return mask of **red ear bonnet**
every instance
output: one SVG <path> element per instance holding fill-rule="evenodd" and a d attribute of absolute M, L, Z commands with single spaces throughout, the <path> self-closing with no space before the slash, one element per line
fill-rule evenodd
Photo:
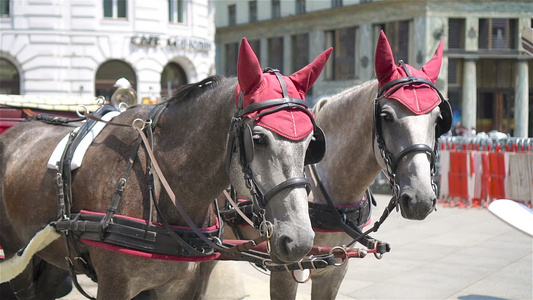
<path fill-rule="evenodd" d="M 389 94 L 387 90 L 383 93 L 388 98 L 396 99 L 416 114 L 424 114 L 434 109 L 441 101 L 439 95 L 433 88 L 426 84 L 409 84 L 404 86 Z M 383 31 L 381 31 L 376 49 L 375 60 L 375 69 L 377 78 L 379 82 L 379 87 L 391 81 L 399 78 L 408 77 L 408 75 L 400 65 L 395 63 L 394 57 L 389 43 Z M 443 42 L 441 41 L 433 57 L 423 66 L 420 71 L 407 64 L 406 66 L 413 77 L 429 79 L 432 83 L 436 83 L 440 72 L 442 62 Z M 395 89 L 393 87 L 389 90 Z"/>
<path fill-rule="evenodd" d="M 245 37 L 243 37 L 239 51 L 237 71 L 238 83 L 235 93 L 237 105 L 239 100 L 239 94 L 243 92 L 243 109 L 251 104 L 272 99 L 284 98 L 282 88 L 278 79 L 274 73 L 270 72 L 263 73 L 259 61 Z M 254 123 L 269 129 L 286 138 L 293 140 L 299 140 L 309 135 L 313 129 L 313 124 L 308 115 L 298 108 L 294 107 L 281 110 L 271 114 L 267 114 L 256 119 Z M 311 87 L 318 78 L 328 59 L 332 49 L 330 48 L 324 52 L 311 63 L 305 67 L 288 77 L 281 75 L 286 85 L 289 97 L 305 100 L 305 94 Z M 251 118 L 262 111 L 271 108 L 266 108 L 249 114 L 245 116 Z"/>

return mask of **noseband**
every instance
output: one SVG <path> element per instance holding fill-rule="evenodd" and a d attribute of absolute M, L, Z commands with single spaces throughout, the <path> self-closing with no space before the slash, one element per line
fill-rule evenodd
<path fill-rule="evenodd" d="M 271 72 L 275 74 L 282 88 L 284 98 L 272 99 L 251 104 L 243 109 L 243 91 L 239 94 L 238 109 L 233 118 L 230 127 L 228 142 L 228 150 L 227 165 L 228 173 L 231 161 L 231 157 L 238 147 L 240 154 L 240 164 L 242 168 L 246 185 L 252 195 L 255 211 L 264 214 L 264 209 L 268 202 L 279 193 L 287 188 L 294 187 L 304 186 L 309 194 L 311 185 L 309 179 L 304 177 L 294 177 L 280 183 L 273 188 L 266 192 L 261 188 L 255 179 L 253 172 L 250 165 L 253 159 L 253 142 L 252 125 L 255 120 L 265 115 L 274 113 L 284 109 L 295 107 L 306 113 L 310 118 L 314 127 L 314 139 L 318 134 L 322 134 L 319 143 L 325 143 L 321 129 L 315 124 L 314 117 L 308 109 L 307 102 L 301 99 L 293 98 L 289 97 L 286 85 L 281 75 L 278 70 L 267 68 L 264 72 Z M 312 149 L 308 149 L 306 155 L 306 162 L 319 160 L 323 157 L 323 153 L 316 155 L 316 151 Z M 271 108 L 257 114 L 252 118 L 246 118 L 245 115 L 267 108 Z M 313 147 L 325 147 L 320 144 Z M 314 157 L 309 158 L 310 155 Z"/>
<path fill-rule="evenodd" d="M 435 175 L 436 171 L 435 167 L 438 145 L 438 137 L 449 130 L 451 126 L 451 108 L 448 101 L 442 95 L 434 84 L 429 80 L 425 78 L 413 77 L 403 61 L 399 61 L 408 76 L 390 81 L 379 88 L 377 97 L 374 100 L 374 114 L 373 118 L 374 122 L 374 136 L 377 141 L 381 156 L 385 162 L 387 175 L 393 192 L 393 197 L 398 210 L 399 186 L 396 182 L 396 171 L 401 160 L 408 155 L 414 153 L 425 153 L 430 161 L 431 171 L 431 179 Z M 439 105 L 443 118 L 437 122 L 435 138 L 435 143 L 433 148 L 426 144 L 414 144 L 404 149 L 395 156 L 387 149 L 385 141 L 382 135 L 382 127 L 380 115 L 381 108 L 379 104 L 379 99 L 387 97 L 403 86 L 412 84 L 427 84 L 436 91 L 441 101 Z M 437 186 L 432 179 L 431 183 L 434 193 L 437 194 Z M 387 94 L 383 93 L 389 89 L 391 89 Z"/>

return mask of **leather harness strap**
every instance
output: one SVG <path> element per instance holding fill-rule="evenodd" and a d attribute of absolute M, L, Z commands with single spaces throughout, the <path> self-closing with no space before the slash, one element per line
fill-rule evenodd
<path fill-rule="evenodd" d="M 134 126 L 134 128 L 139 134 L 142 139 L 147 152 L 151 159 L 153 164 L 153 167 L 159 178 L 166 192 L 175 205 L 178 211 L 187 224 L 191 230 L 199 236 L 207 245 L 224 253 L 227 252 L 240 252 L 240 250 L 249 246 L 251 247 L 256 245 L 266 240 L 266 236 L 261 236 L 248 242 L 245 246 L 239 247 L 235 246 L 230 248 L 222 247 L 204 236 L 203 234 L 194 222 L 186 212 L 182 205 L 176 199 L 175 195 L 163 174 L 156 160 L 152 150 L 144 133 L 140 127 Z"/>
<path fill-rule="evenodd" d="M 58 183 L 58 194 L 60 205 L 60 219 L 52 224 L 64 235 L 68 254 L 67 260 L 71 276 L 76 276 L 70 258 L 70 243 L 76 252 L 75 259 L 88 276 L 97 281 L 96 275 L 87 256 L 83 255 L 77 246 L 74 237 L 83 236 L 88 239 L 145 250 L 150 247 L 159 248 L 158 252 L 176 254 L 176 250 L 172 250 L 170 245 L 145 244 L 145 246 L 127 242 L 137 235 L 138 230 L 130 226 L 131 221 L 114 215 L 118 206 L 125 185 L 141 144 L 144 146 L 149 157 L 148 167 L 150 172 L 153 168 L 160 182 L 198 242 L 188 239 L 189 243 L 167 223 L 155 199 L 153 188 L 153 175 L 149 172 L 150 194 L 156 209 L 161 217 L 162 226 L 170 239 L 182 247 L 183 254 L 189 256 L 205 256 L 212 255 L 213 251 L 217 251 L 228 257 L 239 260 L 243 260 L 263 265 L 267 269 L 274 271 L 292 270 L 306 268 L 322 268 L 335 263 L 331 255 L 309 259 L 305 259 L 295 264 L 279 265 L 272 263 L 268 254 L 251 249 L 267 240 L 264 234 L 258 238 L 235 245 L 221 242 L 219 238 L 199 229 L 189 216 L 172 191 L 159 166 L 152 150 L 152 131 L 165 106 L 156 106 L 150 113 L 146 121 L 138 119 L 133 122 L 133 126 L 120 123 L 105 121 L 98 116 L 85 113 L 85 117 L 94 123 L 98 121 L 117 126 L 132 127 L 138 132 L 138 139 L 128 163 L 125 173 L 118 183 L 110 207 L 104 217 L 101 213 L 97 216 L 80 213 L 76 214 L 70 214 L 71 193 L 70 188 L 70 179 L 65 186 L 62 179 L 70 177 L 69 160 L 69 154 L 75 149 L 76 141 L 82 135 L 75 131 L 72 135 L 62 158 Z M 272 195 L 290 186 L 299 185 L 308 186 L 308 181 L 303 178 L 295 178 L 281 184 L 267 195 Z M 149 230 L 145 228 L 139 228 L 150 240 L 151 230 L 163 230 L 157 228 Z M 76 286 L 84 296 L 93 299 L 86 294 L 78 283 L 74 282 Z M 207 245 L 208 251 L 201 245 Z M 195 243 L 193 247 L 189 242 Z M 150 220 L 145 224 L 151 224 Z"/>
<path fill-rule="evenodd" d="M 315 165 L 310 165 L 309 167 L 313 176 L 317 182 L 318 186 L 326 201 L 330 212 L 337 216 L 336 217 L 338 224 L 344 231 L 346 233 L 356 241 L 362 244 L 366 247 L 370 249 L 376 249 L 379 254 L 382 254 L 390 251 L 390 245 L 386 243 L 376 240 L 369 236 L 368 235 L 369 232 L 363 233 L 359 227 L 355 224 L 346 219 L 337 209 L 334 205 L 332 200 L 327 191 Z M 350 243 L 353 244 L 354 242 Z"/>

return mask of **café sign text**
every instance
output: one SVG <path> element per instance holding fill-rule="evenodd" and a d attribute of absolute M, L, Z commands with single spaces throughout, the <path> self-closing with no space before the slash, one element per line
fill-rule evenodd
<path fill-rule="evenodd" d="M 157 47 L 171 47 L 180 49 L 202 51 L 208 51 L 212 49 L 212 44 L 208 41 L 203 39 L 186 37 L 174 36 L 152 35 L 133 35 L 130 40 L 130 44 L 138 46 Z"/>

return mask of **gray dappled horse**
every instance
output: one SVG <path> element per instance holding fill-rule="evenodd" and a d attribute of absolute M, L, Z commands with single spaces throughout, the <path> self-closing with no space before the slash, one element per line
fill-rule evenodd
<path fill-rule="evenodd" d="M 369 200 L 362 202 L 365 191 L 383 169 L 393 178 L 395 200 L 401 209 L 402 216 L 407 219 L 422 220 L 436 208 L 436 191 L 432 180 L 435 156 L 436 139 L 451 128 L 451 112 L 449 104 L 434 87 L 440 71 L 442 56 L 442 42 L 431 60 L 419 71 L 408 65 L 395 63 L 388 41 L 382 31 L 379 39 L 376 52 L 376 72 L 378 80 L 369 81 L 322 100 L 315 105 L 316 122 L 326 133 L 327 151 L 323 160 L 314 166 L 323 184 L 324 191 L 313 181 L 311 202 L 327 208 L 326 193 L 339 211 L 345 212 L 352 225 L 363 226 L 368 220 L 370 213 Z M 347 269 L 347 264 L 312 271 L 312 299 L 335 299 Z M 316 222 L 333 224 L 334 230 L 316 230 L 314 244 L 320 246 L 339 246 L 349 244 L 354 238 L 345 233 L 339 225 L 341 217 L 326 210 L 319 214 L 330 216 L 330 220 L 321 220 Z M 271 299 L 294 299 L 297 291 L 297 284 L 288 272 L 271 272 Z M 245 237 L 255 236 L 253 228 L 242 227 Z M 232 231 L 226 230 L 228 236 Z"/>
<path fill-rule="evenodd" d="M 160 168 L 158 173 L 144 141 L 139 151 L 135 148 L 142 135 L 139 128 L 107 125 L 92 143 L 84 157 L 83 166 L 71 173 L 71 211 L 73 217 L 82 210 L 109 214 L 114 218 L 103 228 L 119 228 L 119 222 L 153 221 L 166 228 L 173 226 L 211 228 L 218 224 L 212 200 L 231 183 L 239 187 L 244 179 L 240 162 L 243 155 L 240 143 L 244 137 L 235 135 L 235 143 L 228 143 L 228 127 L 232 121 L 241 120 L 231 128 L 233 133 L 248 129 L 252 133 L 247 150 L 254 152 L 243 154 L 254 157 L 245 163 L 255 186 L 266 193 L 286 181 L 303 177 L 304 158 L 312 137 L 313 123 L 303 106 L 280 104 L 266 107 L 249 100 L 266 101 L 260 96 L 263 92 L 272 98 L 286 98 L 280 85 L 285 85 L 291 98 L 301 99 L 318 77 L 332 50 L 327 51 L 306 67 L 288 77 L 271 72 L 263 74 L 256 57 L 244 38 L 239 55 L 239 79 L 211 77 L 197 83 L 184 86 L 167 102 L 157 106 L 135 106 L 123 112 L 111 121 L 116 124 L 131 124 L 153 128 L 153 154 Z M 60 140 L 76 127 L 69 125 L 57 126 L 35 121 L 22 122 L 0 135 L 0 242 L 8 259 L 24 247 L 45 225 L 58 220 L 58 171 L 46 168 L 49 157 Z M 188 299 L 196 296 L 200 271 L 194 257 L 189 257 L 193 262 L 158 260 L 124 254 L 84 243 L 75 238 L 68 242 L 72 260 L 78 251 L 91 263 L 98 281 L 98 299 L 130 299 L 145 290 L 151 290 L 151 295 L 159 299 Z M 308 216 L 306 184 L 297 179 L 293 184 L 277 189 L 267 202 L 260 205 L 264 210 L 265 222 L 272 223 L 271 256 L 274 263 L 287 263 L 299 260 L 310 250 L 314 236 Z M 55 299 L 55 288 L 65 276 L 67 249 L 63 235 L 35 255 L 35 261 L 9 282 L 19 297 L 25 299 Z M 282 136 L 241 115 L 235 116 L 236 85 L 248 101 L 247 105 L 256 105 L 260 110 L 247 110 L 259 119 L 270 114 L 283 113 L 304 113 L 305 117 L 298 121 L 306 126 L 307 133 L 293 139 Z M 207 260 L 217 255 L 212 249 L 196 239 L 200 246 L 185 245 L 180 253 L 191 253 Z M 165 176 L 171 191 L 157 181 L 151 187 L 147 178 L 152 172 L 154 177 Z M 96 242 L 110 238 L 113 232 L 99 230 L 101 237 L 92 235 Z M 114 208 L 110 205 L 118 193 L 120 201 Z M 70 218 L 56 223 L 69 227 Z M 70 227 L 69 238 L 79 232 Z M 182 244 L 177 243 L 167 251 L 172 252 Z M 74 263 L 75 273 L 81 273 L 80 266 Z M 152 118 L 151 111 L 161 112 Z M 87 221 L 96 216 L 86 214 Z M 169 230 L 168 236 L 178 240 Z M 124 190 L 117 193 L 119 184 Z M 84 224 L 76 223 L 78 230 Z M 60 206 L 60 216 L 65 210 Z M 278 78 L 273 81 L 264 77 Z"/>

